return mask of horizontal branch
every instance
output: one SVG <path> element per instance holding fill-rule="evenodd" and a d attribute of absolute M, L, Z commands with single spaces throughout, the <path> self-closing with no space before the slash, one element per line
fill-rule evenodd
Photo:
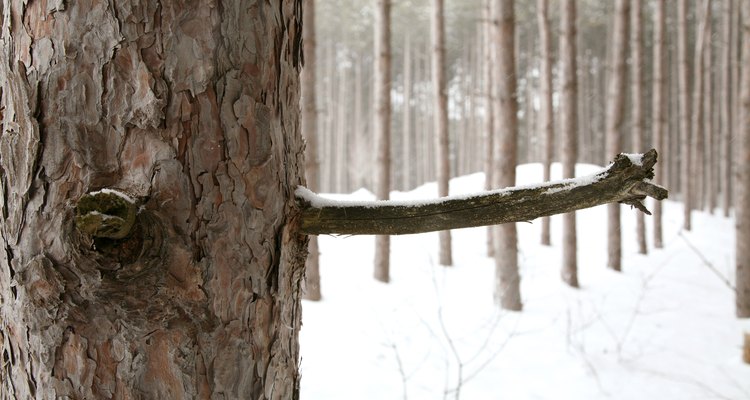
<path fill-rule="evenodd" d="M 514 187 L 470 195 L 448 197 L 417 202 L 397 201 L 337 201 L 323 198 L 301 186 L 296 192 L 301 208 L 301 231 L 306 234 L 346 234 L 351 235 L 366 234 L 393 235 L 408 234 L 527 221 L 541 217 L 570 212 L 609 203 L 618 202 L 628 204 L 648 213 L 641 201 L 647 196 L 660 200 L 667 198 L 668 192 L 664 188 L 649 182 L 653 177 L 653 167 L 657 160 L 657 152 L 653 149 L 642 155 L 619 154 L 607 168 L 589 176 L 539 184 L 534 186 Z"/>

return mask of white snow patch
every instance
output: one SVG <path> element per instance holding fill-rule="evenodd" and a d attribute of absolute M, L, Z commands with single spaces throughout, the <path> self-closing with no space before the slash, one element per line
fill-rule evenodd
<path fill-rule="evenodd" d="M 643 154 L 637 153 L 622 153 L 625 155 L 629 158 L 632 164 L 638 166 L 642 166 L 643 156 Z"/>
<path fill-rule="evenodd" d="M 462 364 L 461 399 L 600 399 L 615 400 L 648 399 L 671 400 L 718 398 L 750 399 L 750 367 L 741 361 L 742 333 L 750 330 L 750 320 L 742 321 L 734 317 L 734 294 L 686 243 L 687 239 L 725 278 L 734 281 L 734 220 L 695 211 L 693 232 L 682 232 L 682 204 L 664 200 L 664 249 L 649 248 L 649 256 L 639 255 L 635 238 L 636 212 L 622 211 L 623 272 L 614 273 L 607 268 L 606 206 L 577 211 L 580 290 L 568 289 L 560 280 L 562 216 L 551 216 L 553 246 L 540 246 L 540 223 L 517 223 L 523 311 L 519 313 L 500 312 L 493 303 L 494 260 L 486 256 L 486 227 L 453 230 L 453 268 L 437 266 L 438 233 L 391 237 L 391 283 L 383 284 L 372 280 L 374 238 L 370 236 L 320 236 L 322 302 L 303 301 L 303 324 L 301 332 L 301 399 L 430 399 L 453 398 L 458 384 L 458 357 Z M 481 191 L 485 182 L 483 173 L 452 179 L 451 195 Z M 431 182 L 408 192 L 392 192 L 391 197 L 400 200 L 437 196 L 437 185 Z M 519 184 L 538 181 L 542 175 L 541 164 L 522 165 L 517 168 Z M 363 189 L 352 195 L 325 195 L 336 199 L 367 200 L 375 197 Z M 592 174 L 601 167 L 578 166 L 578 175 Z M 560 164 L 553 164 L 552 177 L 561 177 Z M 646 219 L 650 242 L 653 218 Z M 457 351 L 453 354 L 448 337 Z"/>
<path fill-rule="evenodd" d="M 96 195 L 100 193 L 106 194 L 110 194 L 115 195 L 127 201 L 132 204 L 135 204 L 136 202 L 132 197 L 125 193 L 118 190 L 107 188 L 106 188 L 101 189 L 101 190 L 89 193 L 91 195 Z"/>

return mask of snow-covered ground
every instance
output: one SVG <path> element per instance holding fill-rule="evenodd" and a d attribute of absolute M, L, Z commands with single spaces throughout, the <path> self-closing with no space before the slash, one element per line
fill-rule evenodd
<path fill-rule="evenodd" d="M 750 322 L 734 318 L 734 295 L 728 284 L 734 281 L 734 221 L 721 216 L 695 212 L 692 232 L 682 232 L 682 204 L 668 201 L 664 205 L 664 249 L 651 248 L 651 217 L 646 217 L 650 245 L 648 257 L 638 254 L 635 240 L 635 210 L 622 206 L 623 272 L 619 274 L 606 268 L 606 210 L 603 206 L 577 213 L 580 290 L 567 288 L 559 278 L 561 254 L 561 217 L 552 217 L 553 247 L 539 245 L 540 221 L 517 224 L 524 310 L 518 313 L 500 311 L 493 303 L 494 261 L 486 256 L 486 227 L 453 231 L 454 267 L 437 266 L 437 233 L 392 237 L 391 284 L 382 284 L 372 280 L 373 237 L 320 237 L 323 301 L 303 303 L 303 327 L 301 333 L 302 399 L 510 399 L 750 399 L 750 366 L 741 362 L 742 332 L 750 330 Z M 452 180 L 451 194 L 478 192 L 483 188 L 483 174 L 476 174 Z M 392 193 L 395 200 L 436 197 L 437 187 L 431 183 L 408 193 Z M 540 165 L 523 165 L 518 168 L 519 185 L 541 180 Z M 370 200 L 372 195 L 363 190 L 335 198 Z M 577 175 L 591 174 L 598 166 L 579 166 Z"/>

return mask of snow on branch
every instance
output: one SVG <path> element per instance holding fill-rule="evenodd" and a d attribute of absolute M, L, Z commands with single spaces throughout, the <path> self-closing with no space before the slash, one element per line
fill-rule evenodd
<path fill-rule="evenodd" d="M 621 154 L 607 167 L 594 175 L 527 186 L 520 186 L 468 195 L 454 196 L 422 201 L 338 201 L 323 198 L 303 187 L 299 187 L 296 192 L 300 205 L 301 232 L 307 234 L 366 234 L 389 235 L 408 234 L 527 221 L 546 216 L 570 212 L 609 203 L 618 202 L 630 205 L 650 215 L 641 202 L 647 196 L 660 200 L 667 198 L 668 190 L 649 181 L 654 178 L 653 167 L 657 160 L 657 152 L 653 149 L 641 155 Z"/>

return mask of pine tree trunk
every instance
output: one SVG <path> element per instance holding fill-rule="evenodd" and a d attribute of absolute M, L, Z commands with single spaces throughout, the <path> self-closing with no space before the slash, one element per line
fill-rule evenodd
<path fill-rule="evenodd" d="M 495 105 L 498 122 L 495 126 L 496 131 L 494 187 L 509 187 L 515 184 L 515 175 L 517 151 L 518 107 L 517 99 L 514 38 L 515 34 L 514 0 L 500 0 L 496 6 L 495 14 L 497 22 L 495 36 L 496 49 L 498 57 L 495 69 L 496 87 Z M 518 311 L 522 309 L 520 290 L 520 277 L 518 269 L 516 224 L 506 224 L 495 227 L 494 235 L 496 273 L 495 300 L 504 309 Z"/>
<path fill-rule="evenodd" d="M 685 206 L 688 210 L 685 215 L 686 219 L 686 226 L 691 226 L 691 214 L 690 209 L 702 209 L 704 204 L 704 187 L 706 183 L 704 179 L 704 174 L 706 167 L 706 148 L 704 129 L 706 116 L 704 112 L 704 105 L 706 101 L 704 90 L 705 85 L 704 74 L 704 57 L 707 39 L 709 34 L 707 21 L 710 17 L 710 0 L 704 0 L 701 18 L 697 33 L 693 77 L 694 86 L 693 91 L 692 115 L 691 160 L 689 167 L 689 174 L 692 181 L 689 199 Z"/>
<path fill-rule="evenodd" d="M 405 34 L 404 51 L 403 78 L 403 86 L 404 100 L 403 109 L 402 132 L 403 143 L 402 152 L 402 156 L 404 160 L 404 169 L 402 186 L 404 190 L 410 190 L 415 186 L 414 173 L 416 166 L 415 160 L 414 141 L 412 126 L 412 90 L 413 86 L 412 79 L 412 64 L 411 37 L 409 33 Z"/>
<path fill-rule="evenodd" d="M 578 154 L 578 128 L 577 85 L 576 14 L 576 0 L 566 0 L 561 3 L 562 8 L 561 13 L 562 32 L 560 46 L 560 56 L 562 64 L 561 126 L 563 178 L 575 178 L 575 166 Z M 575 212 L 563 214 L 563 262 L 561 274 L 563 281 L 572 287 L 578 287 L 576 220 Z"/>
<path fill-rule="evenodd" d="M 678 0 L 677 5 L 677 24 L 679 92 L 680 137 L 681 157 L 681 190 L 684 207 L 683 226 L 685 230 L 691 230 L 691 214 L 693 189 L 692 168 L 691 164 L 692 156 L 691 148 L 694 139 L 691 128 L 691 123 L 690 90 L 688 78 L 688 70 L 689 66 L 687 48 L 687 0 Z"/>
<path fill-rule="evenodd" d="M 300 327 L 300 291 L 305 259 L 305 241 L 291 215 L 297 210 L 293 191 L 301 181 L 303 142 L 298 130 L 301 1 L 275 1 L 245 10 L 242 1 L 204 2 L 187 6 L 181 2 L 145 2 L 137 9 L 128 2 L 58 2 L 5 2 L 0 71 L 3 115 L 0 142 L 0 194 L 2 201 L 0 272 L 3 368 L 0 398 L 143 399 L 290 399 L 298 397 L 298 334 Z M 103 237 L 88 221 L 107 210 L 107 201 L 127 208 L 133 220 L 113 237 Z M 102 189 L 118 189 L 89 196 L 84 194 Z"/>
<path fill-rule="evenodd" d="M 539 94 L 540 100 L 540 123 L 543 139 L 542 143 L 543 155 L 542 159 L 543 173 L 543 181 L 550 181 L 550 172 L 553 152 L 554 128 L 552 101 L 551 42 L 550 37 L 548 15 L 548 0 L 537 0 L 537 17 L 540 35 L 540 49 L 541 53 L 540 78 L 540 89 Z M 551 245 L 550 232 L 550 217 L 544 217 L 541 222 L 541 244 L 546 245 Z"/>
<path fill-rule="evenodd" d="M 657 0 L 655 5 L 653 51 L 653 75 L 652 126 L 653 146 L 657 149 L 666 149 L 665 140 L 667 133 L 667 108 L 665 102 L 666 85 L 665 68 L 665 29 L 666 25 L 665 4 L 666 0 Z M 663 248 L 662 203 L 658 201 L 654 203 L 653 220 L 653 239 L 655 248 Z M 664 172 L 670 156 L 668 151 L 662 151 L 662 160 L 656 167 L 655 175 L 658 183 L 664 182 Z"/>
<path fill-rule="evenodd" d="M 720 105 L 721 109 L 721 125 L 722 129 L 721 140 L 721 178 L 722 207 L 725 217 L 729 217 L 731 207 L 732 155 L 732 143 L 735 128 L 734 121 L 732 87 L 734 83 L 732 79 L 732 59 L 735 37 L 732 27 L 734 23 L 733 13 L 736 9 L 734 0 L 726 0 L 722 21 L 723 31 L 722 30 L 723 42 L 721 61 L 721 69 L 722 73 Z"/>
<path fill-rule="evenodd" d="M 492 190 L 494 181 L 494 121 L 495 117 L 494 102 L 494 90 L 493 67 L 495 58 L 494 55 L 494 32 L 493 21 L 495 16 L 493 11 L 494 3 L 492 0 L 485 0 L 484 7 L 485 22 L 484 61 L 484 114 L 485 118 L 484 123 L 484 154 L 485 190 Z M 496 228 L 490 225 L 487 229 L 487 253 L 488 257 L 494 257 L 494 244 L 493 233 Z"/>
<path fill-rule="evenodd" d="M 319 168 L 318 149 L 316 87 L 316 47 L 315 24 L 315 0 L 311 0 L 303 2 L 303 50 L 305 62 L 300 75 L 302 101 L 301 112 L 301 129 L 306 142 L 305 154 L 306 158 L 305 168 L 307 187 L 315 191 L 319 191 Z M 319 252 L 317 236 L 312 236 L 309 241 L 304 284 L 304 298 L 315 301 L 321 299 L 319 259 Z"/>
<path fill-rule="evenodd" d="M 617 0 L 616 5 L 612 44 L 612 71 L 608 82 L 606 135 L 607 135 L 606 153 L 609 157 L 620 152 L 622 145 L 622 126 L 624 122 L 624 114 L 627 46 L 630 0 Z M 608 204 L 608 267 L 617 271 L 621 271 L 621 237 L 620 208 L 619 204 Z"/>
<path fill-rule="evenodd" d="M 633 149 L 636 153 L 648 150 L 645 145 L 645 129 L 643 111 L 643 42 L 641 0 L 632 0 L 631 37 L 631 57 L 632 73 L 631 84 L 632 112 L 632 127 Z M 638 245 L 638 250 L 640 254 L 647 254 L 647 250 L 644 213 L 636 213 L 636 238 Z"/>
<path fill-rule="evenodd" d="M 375 104 L 376 114 L 374 124 L 374 129 L 376 141 L 377 161 L 376 184 L 376 195 L 378 199 L 385 200 L 389 198 L 391 186 L 390 171 L 391 166 L 390 147 L 391 97 L 390 99 L 391 79 L 390 16 L 390 0 L 376 0 L 375 43 Z M 382 282 L 388 282 L 390 278 L 389 270 L 390 262 L 390 236 L 380 235 L 376 237 L 374 278 Z"/>
<path fill-rule="evenodd" d="M 431 34 L 432 44 L 432 77 L 434 101 L 434 116 L 437 144 L 437 163 L 436 167 L 437 171 L 438 195 L 441 197 L 448 196 L 450 175 L 448 111 L 447 91 L 445 73 L 445 50 L 443 0 L 432 0 Z M 450 231 L 440 231 L 439 236 L 439 264 L 446 266 L 452 265 L 451 242 L 451 236 Z"/>
<path fill-rule="evenodd" d="M 750 318 L 750 6 L 749 2 L 743 2 L 741 32 L 742 50 L 741 84 L 740 99 L 741 105 L 739 117 L 738 130 L 740 141 L 739 157 L 736 164 L 737 172 L 736 193 L 737 198 L 735 207 L 736 213 L 736 315 L 740 318 Z"/>
<path fill-rule="evenodd" d="M 716 207 L 718 187 L 718 175 L 716 172 L 718 161 L 716 155 L 716 144 L 714 130 L 714 96 L 713 73 L 714 66 L 713 57 L 713 41 L 712 37 L 713 21 L 712 13 L 709 9 L 709 13 L 706 20 L 707 25 L 706 30 L 705 50 L 703 62 L 704 64 L 704 95 L 705 101 L 704 105 L 705 121 L 703 130 L 704 134 L 705 151 L 705 172 L 703 176 L 704 185 L 703 188 L 704 208 L 708 209 L 709 213 L 713 214 Z"/>

